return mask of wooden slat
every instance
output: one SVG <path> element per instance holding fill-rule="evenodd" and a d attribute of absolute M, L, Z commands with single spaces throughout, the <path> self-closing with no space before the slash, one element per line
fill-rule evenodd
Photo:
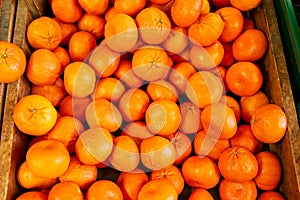
<path fill-rule="evenodd" d="M 19 132 L 14 125 L 12 117 L 15 104 L 17 103 L 19 97 L 23 96 L 29 93 L 29 90 L 26 90 L 26 81 L 23 77 L 15 82 L 9 84 L 7 90 L 10 95 L 6 95 L 3 120 L 2 126 L 1 145 L 2 150 L 1 161 L 2 180 L 5 184 L 7 193 L 5 194 L 3 199 L 15 199 L 16 197 L 15 195 L 19 193 L 20 189 L 17 184 L 15 175 L 17 167 L 19 166 L 24 159 L 25 155 L 25 150 L 27 142 L 27 136 Z"/>
<path fill-rule="evenodd" d="M 299 182 L 300 174 L 300 135 L 299 128 L 293 96 L 290 83 L 285 59 L 282 45 L 274 6 L 272 0 L 263 0 L 263 6 L 255 10 L 254 17 L 257 28 L 263 31 L 267 36 L 269 43 L 267 54 L 262 63 L 265 85 L 265 89 L 269 97 L 271 102 L 276 104 L 283 108 L 287 116 L 288 122 L 288 130 L 283 140 L 276 144 L 270 146 L 270 151 L 275 152 L 280 156 L 282 162 L 283 172 L 283 179 L 279 189 L 283 192 L 287 199 L 300 199 L 300 180 Z"/>
<path fill-rule="evenodd" d="M 16 10 L 16 5 L 17 1 L 15 0 L 5 0 L 7 1 L 3 1 L 1 6 L 0 9 L 0 40 L 11 42 L 13 34 L 14 21 Z"/>
<path fill-rule="evenodd" d="M 13 36 L 14 18 L 16 11 L 16 2 L 15 0 L 13 1 L 5 1 L 2 3 L 1 1 L 0 10 L 0 40 L 5 41 L 11 42 Z M 0 122 L 2 122 L 2 114 L 5 101 L 5 96 L 6 84 L 0 83 Z M 1 131 L 1 127 L 0 129 Z"/>
<path fill-rule="evenodd" d="M 0 83 L 0 124 L 2 124 L 2 122 L 3 116 L 2 118 L 3 113 L 4 103 L 5 95 L 5 91 L 6 85 L 2 83 Z M 1 133 L 2 125 L 0 128 L 0 133 Z M 1 140 L 1 134 L 0 135 L 0 142 Z"/>
<path fill-rule="evenodd" d="M 0 122 L 2 125 L 0 129 L 0 151 L 2 155 L 1 154 L 0 167 L 1 172 L 0 175 L 0 199 L 6 199 L 6 198 L 8 191 L 8 182 L 6 179 L 6 168 L 7 162 L 5 162 L 5 149 L 8 147 L 1 141 L 4 141 L 2 135 L 2 131 L 4 128 L 2 121 L 3 122 L 4 115 L 7 84 L 0 84 Z M 16 6 L 16 0 L 11 0 L 13 1 L 5 1 L 1 2 L 0 11 L 0 40 L 11 42 L 12 40 L 14 23 L 17 4 Z"/>
<path fill-rule="evenodd" d="M 26 33 L 27 27 L 29 24 L 34 18 L 28 10 L 27 7 L 26 0 L 19 0 L 17 9 L 18 9 L 15 22 L 15 30 L 14 35 L 13 42 L 21 47 L 25 53 L 26 56 L 29 60 L 29 57 L 32 51 L 32 49 L 28 43 L 26 37 Z"/>
<path fill-rule="evenodd" d="M 37 18 L 45 14 L 46 12 L 46 5 L 47 1 L 43 0 L 25 0 L 27 7 L 27 8 L 29 12 L 33 18 Z"/>

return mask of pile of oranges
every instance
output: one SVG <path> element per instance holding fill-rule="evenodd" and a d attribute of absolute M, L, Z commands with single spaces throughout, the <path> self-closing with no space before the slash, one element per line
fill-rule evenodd
<path fill-rule="evenodd" d="M 34 50 L 27 63 L 24 59 L 18 59 L 19 65 L 26 66 L 18 72 L 17 78 L 24 73 L 32 85 L 31 94 L 22 98 L 15 107 L 13 118 L 18 129 L 31 138 L 26 151 L 26 159 L 17 172 L 17 181 L 25 190 L 16 200 L 82 200 L 173 200 L 183 198 L 190 200 L 219 198 L 223 200 L 237 199 L 246 200 L 285 199 L 277 190 L 281 179 L 281 161 L 275 154 L 266 150 L 265 145 L 278 142 L 284 137 L 287 127 L 287 119 L 282 109 L 269 101 L 262 88 L 263 76 L 259 61 L 265 56 L 269 41 L 262 31 L 257 29 L 254 22 L 245 13 L 259 6 L 262 0 L 241 1 L 236 0 L 48 0 L 53 16 L 43 16 L 32 21 L 27 28 L 27 40 Z M 110 167 L 117 175 L 115 181 L 102 177 L 99 172 Z M 212 194 L 210 189 L 216 189 L 218 194 Z M 7 81 L 0 74 L 1 83 Z M 189 191 L 188 195 L 183 195 L 183 191 Z M 9 81 L 16 81 L 15 76 Z"/>

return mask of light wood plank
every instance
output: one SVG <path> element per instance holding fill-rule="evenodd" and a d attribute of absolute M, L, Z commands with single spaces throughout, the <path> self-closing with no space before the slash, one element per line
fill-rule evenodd
<path fill-rule="evenodd" d="M 27 7 L 27 8 L 29 12 L 33 18 L 37 18 L 45 14 L 46 12 L 46 7 L 47 1 L 43 0 L 25 0 Z"/>

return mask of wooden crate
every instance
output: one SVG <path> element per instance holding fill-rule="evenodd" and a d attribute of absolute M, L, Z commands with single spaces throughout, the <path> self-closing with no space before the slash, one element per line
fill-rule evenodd
<path fill-rule="evenodd" d="M 280 157 L 282 161 L 283 173 L 283 178 L 279 189 L 285 196 L 289 200 L 293 200 L 300 199 L 300 135 L 298 122 L 287 69 L 273 3 L 273 0 L 264 0 L 263 5 L 249 14 L 254 18 L 258 29 L 262 30 L 267 36 L 269 43 L 268 51 L 262 62 L 261 68 L 264 74 L 264 88 L 271 102 L 276 104 L 283 108 L 288 118 L 288 130 L 283 140 L 276 144 L 269 146 L 270 151 L 277 153 Z M 15 174 L 17 168 L 24 159 L 25 149 L 27 141 L 27 137 L 16 129 L 13 123 L 12 114 L 14 106 L 21 97 L 28 94 L 30 90 L 28 83 L 24 77 L 13 83 L 0 85 L 0 120 L 2 123 L 1 133 L 0 164 L 0 200 L 10 200 L 15 199 L 20 192 L 20 188 L 17 184 Z M 46 0 L 12 0 L 2 2 L 0 17 L 1 39 L 13 42 L 23 48 L 27 56 L 30 55 L 30 49 L 26 41 L 26 27 L 33 19 L 38 17 L 45 13 Z"/>

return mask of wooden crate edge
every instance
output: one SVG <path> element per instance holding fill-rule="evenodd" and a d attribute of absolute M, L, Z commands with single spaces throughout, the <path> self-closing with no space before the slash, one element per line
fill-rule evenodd
<path fill-rule="evenodd" d="M 277 21 L 274 5 L 272 0 L 264 0 L 263 3 L 264 9 L 259 8 L 255 11 L 257 15 L 255 17 L 257 22 L 259 22 L 261 17 L 265 17 L 267 23 L 259 23 L 257 24 L 258 28 L 264 31 L 268 37 L 269 44 L 268 54 L 273 56 L 273 60 L 264 60 L 264 67 L 268 68 L 269 74 L 265 74 L 268 82 L 269 81 L 275 85 L 268 85 L 266 89 L 271 98 L 271 102 L 275 103 L 283 108 L 287 116 L 288 122 L 288 129 L 286 134 L 282 141 L 273 145 L 270 145 L 270 150 L 278 154 L 282 160 L 283 174 L 283 178 L 279 189 L 286 195 L 287 199 L 300 199 L 300 169 L 299 165 L 300 155 L 299 148 L 300 150 L 300 134 L 296 111 L 287 68 Z M 270 69 L 275 66 L 274 70 Z"/>
<path fill-rule="evenodd" d="M 285 95 L 281 102 L 275 102 L 283 107 L 287 114 L 289 118 L 289 122 L 295 124 L 293 127 L 289 126 L 288 135 L 284 140 L 292 147 L 296 147 L 300 145 L 294 144 L 292 137 L 293 138 L 296 134 L 296 138 L 299 138 L 298 134 L 299 128 L 298 124 L 294 121 L 296 116 L 295 113 L 294 105 L 289 83 L 289 81 L 287 86 L 286 84 L 286 66 L 280 64 L 276 66 L 283 71 L 278 72 L 279 82 L 280 86 L 280 90 L 281 95 Z M 28 47 L 26 40 L 21 39 L 15 34 L 14 42 L 21 45 L 25 51 L 29 54 L 30 49 Z M 299 160 L 299 153 L 295 149 L 291 149 L 291 155 L 293 161 Z M 26 18 L 31 17 L 27 9 L 25 9 L 27 11 L 19 14 L 19 9 L 18 11 L 18 15 L 20 22 L 24 21 L 24 15 L 22 19 L 21 15 L 25 14 Z M 18 85 L 11 85 L 9 89 L 13 91 L 17 89 L 16 91 L 24 90 Z M 19 98 L 23 95 L 21 93 L 25 94 L 30 91 L 25 88 L 24 92 L 17 93 L 21 96 L 16 97 Z M 299 178 L 297 178 L 298 187 L 296 193 L 297 197 L 299 197 Z M 18 138 L 18 132 L 14 127 L 12 130 L 14 135 L 17 135 Z M 267 15 L 268 20 L 273 20 L 268 17 L 270 11 L 268 9 L 265 14 Z M 281 59 L 275 54 L 276 64 Z M 270 4 L 270 0 L 264 0 L 264 5 Z M 293 169 L 299 170 L 299 164 L 297 167 L 294 162 Z M 27 3 L 23 0 L 19 0 L 20 5 Z M 11 169 L 10 174 L 14 174 L 16 172 Z M 8 191 L 8 193 L 13 193 L 16 191 Z M 24 38 L 26 32 L 24 32 L 22 37 Z M 297 171 L 295 175 L 299 175 L 299 171 Z M 11 199 L 7 197 L 2 199 L 5 199 Z M 269 26 L 275 26 L 273 25 L 269 24 Z M 274 39 L 273 35 L 270 37 Z M 24 11 L 24 7 L 21 9 Z M 280 44 L 278 48 L 281 48 Z M 288 89 L 282 89 L 286 87 Z M 293 198 L 296 199 L 300 199 L 300 198 Z M 279 152 L 281 155 L 283 153 Z M 16 195 L 15 193 L 11 195 Z M 10 146 L 13 148 L 13 145 Z M 19 80 L 22 82 L 23 80 Z M 20 82 L 17 83 L 20 84 Z M 14 186 L 11 187 L 14 188 Z M 26 31 L 26 26 L 25 29 Z M 288 191 L 291 192 L 293 191 Z M 295 195 L 295 190 L 294 193 Z"/>

